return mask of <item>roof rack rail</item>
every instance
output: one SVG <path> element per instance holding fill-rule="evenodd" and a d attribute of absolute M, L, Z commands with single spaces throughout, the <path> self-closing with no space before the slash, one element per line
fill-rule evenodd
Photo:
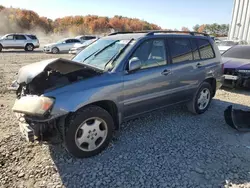
<path fill-rule="evenodd" d="M 141 31 L 136 31 L 120 32 L 115 32 L 108 35 L 109 36 L 120 34 L 126 34 L 141 33 L 145 33 L 147 37 L 148 36 L 153 35 L 156 33 L 173 33 L 188 34 L 195 36 L 198 35 L 209 36 L 208 34 L 204 33 L 197 32 L 191 31 L 178 31 L 162 30 L 143 30 Z"/>
<path fill-rule="evenodd" d="M 188 34 L 193 35 L 193 36 L 197 35 L 210 36 L 208 34 L 204 33 L 197 32 L 191 31 L 176 31 L 162 30 L 158 30 L 154 31 L 150 31 L 147 35 L 147 36 L 154 35 L 156 33 L 173 33 Z"/>
<path fill-rule="evenodd" d="M 150 31 L 131 31 L 125 32 L 127 31 L 123 32 L 117 32 L 111 33 L 107 36 L 110 36 L 120 34 L 127 34 L 140 33 L 145 33 L 146 34 Z"/>

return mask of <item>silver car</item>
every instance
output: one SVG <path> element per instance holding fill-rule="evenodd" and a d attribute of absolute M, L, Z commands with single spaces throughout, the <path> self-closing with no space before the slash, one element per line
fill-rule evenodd
<path fill-rule="evenodd" d="M 69 53 L 72 54 L 78 54 L 80 52 L 92 43 L 96 41 L 97 40 L 99 39 L 97 38 L 95 39 L 88 40 L 81 44 L 78 43 L 73 46 L 74 47 L 70 49 Z"/>
<path fill-rule="evenodd" d="M 98 36 L 90 35 L 81 35 L 74 37 L 79 40 L 81 40 L 82 44 L 83 43 L 89 40 L 95 40 L 99 38 Z"/>
<path fill-rule="evenodd" d="M 71 48 L 76 44 L 80 44 L 82 42 L 78 39 L 72 38 L 67 38 L 63 39 L 58 41 L 58 42 L 50 44 L 45 45 L 43 51 L 47 53 L 51 53 L 56 54 L 62 52 L 66 52 L 68 53 Z"/>
<path fill-rule="evenodd" d="M 15 33 L 17 34 L 7 34 L 2 37 L 1 36 L 0 43 L 0 51 L 1 53 L 2 49 L 23 49 L 26 51 L 32 51 L 36 48 L 39 48 L 40 44 L 39 45 L 39 41 L 35 35 L 29 34 L 19 34 Z"/>
<path fill-rule="evenodd" d="M 17 81 L 20 85 L 17 91 L 17 99 L 13 107 L 13 111 L 18 114 L 20 130 L 27 140 L 34 140 L 34 134 L 39 137 L 49 130 L 59 130 L 65 143 L 67 150 L 76 157 L 88 157 L 98 154 L 108 146 L 114 131 L 119 129 L 121 123 L 145 113 L 171 105 L 184 103 L 193 114 L 202 114 L 208 109 L 212 99 L 222 84 L 223 78 L 223 68 L 220 54 L 217 46 L 211 38 L 205 34 L 191 32 L 163 31 L 153 31 L 137 33 L 115 33 L 98 40 L 83 50 L 71 60 L 61 59 L 52 59 L 28 65 L 19 70 Z"/>

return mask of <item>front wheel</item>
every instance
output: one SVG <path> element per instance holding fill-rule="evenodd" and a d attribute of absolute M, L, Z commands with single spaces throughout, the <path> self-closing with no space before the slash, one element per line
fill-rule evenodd
<path fill-rule="evenodd" d="M 0 52 L 1 52 L 3 47 L 2 46 L 0 43 Z"/>
<path fill-rule="evenodd" d="M 188 106 L 189 111 L 190 111 L 195 114 L 200 114 L 204 113 L 208 109 L 212 99 L 212 89 L 211 85 L 207 82 L 203 82 L 197 91 L 192 100 L 192 101 L 189 102 L 187 106 Z"/>
<path fill-rule="evenodd" d="M 114 124 L 113 120 L 111 116 L 107 111 L 100 107 L 96 106 L 89 106 L 79 110 L 72 116 L 70 118 L 66 126 L 65 137 L 65 141 L 66 149 L 74 156 L 79 158 L 83 158 L 90 157 L 96 155 L 105 149 L 109 144 L 112 137 L 114 128 Z"/>
<path fill-rule="evenodd" d="M 51 52 L 54 54 L 55 54 L 59 53 L 59 49 L 57 47 L 53 47 L 55 48 L 52 48 Z"/>

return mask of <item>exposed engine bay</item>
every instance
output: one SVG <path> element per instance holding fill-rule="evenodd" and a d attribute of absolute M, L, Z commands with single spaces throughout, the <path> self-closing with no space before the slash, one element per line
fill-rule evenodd
<path fill-rule="evenodd" d="M 25 66 L 19 71 L 18 76 L 17 83 L 18 81 L 19 86 L 17 90 L 17 97 L 20 98 L 21 96 L 29 94 L 34 95 L 40 95 L 46 92 L 46 91 L 65 86 L 66 85 L 85 79 L 95 76 L 100 75 L 102 71 L 85 65 L 80 63 L 68 60 L 62 59 L 53 59 L 49 60 L 40 62 Z"/>

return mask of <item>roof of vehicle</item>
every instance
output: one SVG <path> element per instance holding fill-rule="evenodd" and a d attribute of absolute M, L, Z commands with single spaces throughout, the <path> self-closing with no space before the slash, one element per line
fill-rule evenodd
<path fill-rule="evenodd" d="M 5 35 L 30 35 L 37 36 L 35 34 L 21 33 L 9 33 Z"/>
<path fill-rule="evenodd" d="M 198 37 L 206 38 L 210 35 L 208 35 L 204 33 L 191 32 L 177 31 L 143 31 L 139 32 L 122 32 L 112 33 L 109 35 L 103 38 L 107 39 L 122 40 L 137 39 L 144 37 L 157 36 L 157 35 L 166 36 L 181 36 Z"/>

